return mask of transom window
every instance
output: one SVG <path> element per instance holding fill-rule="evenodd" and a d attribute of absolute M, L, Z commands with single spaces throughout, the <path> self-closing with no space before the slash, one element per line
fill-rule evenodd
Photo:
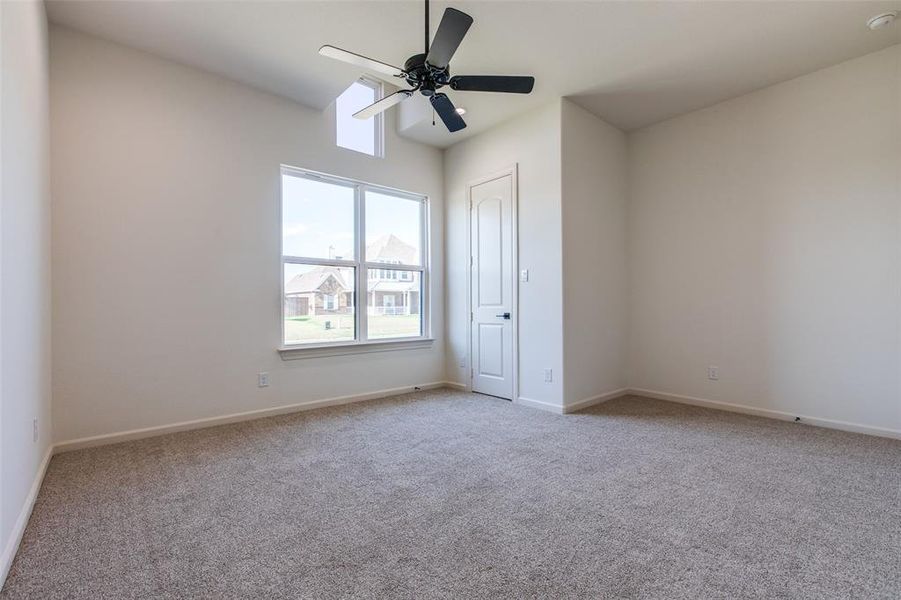
<path fill-rule="evenodd" d="M 427 259 L 428 205 L 424 196 L 288 167 L 282 167 L 283 347 L 364 344 L 368 342 L 426 338 L 428 333 L 428 263 Z"/>
<path fill-rule="evenodd" d="M 366 78 L 361 78 L 349 86 L 337 99 L 335 107 L 336 125 L 336 141 L 338 146 L 377 157 L 383 157 L 383 114 L 379 114 L 369 119 L 362 120 L 354 118 L 353 114 L 381 99 L 382 93 L 382 83 Z"/>

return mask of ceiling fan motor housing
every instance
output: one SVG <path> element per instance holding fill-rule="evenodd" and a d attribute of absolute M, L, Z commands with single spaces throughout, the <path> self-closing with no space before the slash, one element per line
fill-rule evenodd
<path fill-rule="evenodd" d="M 448 84 L 449 80 L 449 70 L 447 67 L 440 69 L 430 65 L 426 61 L 426 54 L 416 54 L 407 59 L 404 65 L 405 77 L 409 84 L 426 96 L 434 96 L 435 90 Z"/>

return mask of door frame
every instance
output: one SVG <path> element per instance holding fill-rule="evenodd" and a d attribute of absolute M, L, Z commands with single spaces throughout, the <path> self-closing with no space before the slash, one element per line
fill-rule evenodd
<path fill-rule="evenodd" d="M 470 182 L 466 186 L 466 251 L 471 263 L 467 269 L 466 288 L 466 307 L 471 316 L 467 328 L 467 364 L 469 372 L 465 389 L 471 393 L 473 389 L 474 367 L 472 363 L 473 353 L 472 342 L 472 283 L 474 260 L 472 254 L 472 212 L 473 206 L 472 189 L 477 186 L 508 175 L 511 177 L 511 189 L 512 251 L 511 288 L 512 292 L 511 305 L 513 316 L 511 320 L 512 334 L 512 373 L 513 385 L 511 402 L 516 402 L 519 396 L 519 267 L 518 256 L 519 252 L 518 239 L 518 162 Z"/>

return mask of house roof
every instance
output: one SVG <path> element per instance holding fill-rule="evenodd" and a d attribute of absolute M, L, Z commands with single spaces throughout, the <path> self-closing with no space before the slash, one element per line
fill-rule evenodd
<path fill-rule="evenodd" d="M 417 251 L 415 247 L 404 242 L 392 234 L 387 234 L 381 236 L 368 245 L 366 249 L 366 260 L 372 262 L 393 262 L 411 265 L 418 263 Z"/>
<path fill-rule="evenodd" d="M 287 282 L 285 286 L 285 294 L 292 294 L 312 292 L 317 290 L 330 278 L 334 278 L 338 284 L 343 290 L 349 287 L 341 275 L 339 268 L 323 266 L 324 267 L 317 267 L 308 272 L 296 276 Z"/>

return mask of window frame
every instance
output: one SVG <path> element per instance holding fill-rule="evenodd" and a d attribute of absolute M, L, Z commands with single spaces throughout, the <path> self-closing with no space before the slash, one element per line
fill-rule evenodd
<path fill-rule="evenodd" d="M 430 232 L 430 202 L 428 196 L 375 184 L 281 164 L 279 174 L 278 229 L 279 241 L 279 268 L 280 292 L 278 313 L 280 337 L 278 349 L 284 359 L 335 355 L 362 352 L 427 347 L 432 344 L 431 327 L 430 273 L 431 269 Z M 354 259 L 327 259 L 284 255 L 283 179 L 286 175 L 352 188 L 354 192 Z M 354 311 L 355 339 L 330 342 L 309 342 L 287 343 L 285 337 L 285 279 L 284 270 L 286 264 L 354 268 Z M 366 261 L 365 197 L 367 190 L 420 203 L 420 265 Z M 379 273 L 378 269 L 418 272 L 420 276 L 420 335 L 369 339 L 368 334 L 368 288 L 370 272 Z"/>
<path fill-rule="evenodd" d="M 351 148 L 341 145 L 338 141 L 338 127 L 341 116 L 338 112 L 336 103 L 335 108 L 335 146 L 341 149 L 375 158 L 384 158 L 385 153 L 384 140 L 384 112 L 380 112 L 372 118 L 373 122 L 374 137 L 373 144 L 373 154 Z M 356 84 L 360 84 L 373 90 L 375 98 L 373 102 L 377 102 L 384 98 L 384 84 L 379 80 L 366 76 L 361 76 L 350 85 Z M 351 114 L 349 118 L 354 118 Z"/>

